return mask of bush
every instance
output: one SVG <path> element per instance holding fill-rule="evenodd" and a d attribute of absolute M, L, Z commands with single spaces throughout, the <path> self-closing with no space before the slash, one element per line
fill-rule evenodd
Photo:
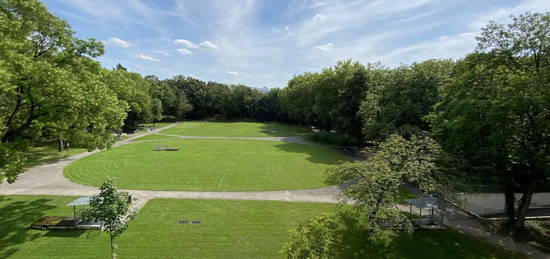
<path fill-rule="evenodd" d="M 357 146 L 359 145 L 359 141 L 354 137 L 348 134 L 344 134 L 332 132 L 315 132 L 307 135 L 306 138 L 312 141 L 331 145 L 344 146 Z"/>

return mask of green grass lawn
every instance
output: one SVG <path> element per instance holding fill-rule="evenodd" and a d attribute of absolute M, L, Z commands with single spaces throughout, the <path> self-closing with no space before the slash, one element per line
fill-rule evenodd
<path fill-rule="evenodd" d="M 30 224 L 42 216 L 72 216 L 72 208 L 65 205 L 77 197 L 49 196 L 17 196 L 0 196 L 0 258 L 107 258 L 110 252 L 108 234 L 97 231 L 50 231 L 34 230 L 29 228 Z"/>
<path fill-rule="evenodd" d="M 303 189 L 327 186 L 324 182 L 326 169 L 348 160 L 336 152 L 324 147 L 270 141 L 186 139 L 187 140 L 167 140 L 129 144 L 101 152 L 74 162 L 65 168 L 65 175 L 72 181 L 88 185 L 98 186 L 109 176 L 114 176 L 120 188 L 151 190 L 210 190 L 217 191 Z M 180 151 L 154 151 L 154 145 L 173 147 L 179 147 Z"/>
<path fill-rule="evenodd" d="M 161 133 L 167 134 L 193 136 L 214 136 L 237 137 L 282 137 L 303 135 L 307 132 L 302 128 L 290 125 L 278 123 L 243 122 L 200 122 L 184 122 L 179 125 L 163 131 Z"/>
<path fill-rule="evenodd" d="M 335 211 L 335 205 L 329 204 L 256 201 L 196 200 L 156 199 L 148 202 L 128 228 L 117 241 L 119 258 L 283 258 L 279 252 L 283 244 L 290 236 L 288 231 L 306 218 Z M 87 231 L 61 230 L 46 231 L 29 229 L 28 226 L 35 220 L 44 215 L 72 216 L 72 208 L 65 205 L 76 197 L 48 196 L 0 196 L 0 234 L 0 258 L 109 258 L 109 242 L 107 233 L 94 230 Z M 395 249 L 390 254 L 396 258 L 516 258 L 509 253 L 454 231 L 418 231 L 411 236 L 404 234 L 395 239 Z M 176 224 L 181 220 L 201 220 L 201 225 L 186 225 Z"/>

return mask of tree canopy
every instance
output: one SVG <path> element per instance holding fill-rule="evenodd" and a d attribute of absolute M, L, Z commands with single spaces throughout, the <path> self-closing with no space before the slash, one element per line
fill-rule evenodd
<path fill-rule="evenodd" d="M 18 172 L 22 170 L 19 152 L 24 150 L 31 141 L 46 137 L 62 138 L 90 149 L 109 147 L 113 142 L 112 132 L 121 127 L 126 114 L 127 103 L 118 99 L 109 83 L 104 80 L 107 73 L 94 58 L 104 53 L 102 43 L 92 39 L 84 40 L 75 37 L 68 24 L 48 12 L 42 3 L 35 1 L 12 0 L 0 2 L 0 88 L 0 99 L 2 104 L 0 108 L 0 180 L 5 177 L 9 182 L 13 182 Z"/>
<path fill-rule="evenodd" d="M 466 58 L 457 65 L 456 74 L 441 90 L 441 101 L 437 103 L 435 111 L 431 116 L 434 132 L 445 149 L 465 160 L 473 173 L 489 173 L 496 177 L 506 195 L 506 204 L 509 223 L 519 229 L 523 229 L 525 216 L 533 194 L 539 187 L 548 186 L 550 173 L 550 37 L 550 14 L 526 14 L 514 18 L 512 23 L 504 25 L 493 22 L 483 28 L 482 34 L 478 39 L 479 45 L 477 51 Z M 519 210 L 515 209 L 514 192 L 522 193 L 519 203 Z"/>

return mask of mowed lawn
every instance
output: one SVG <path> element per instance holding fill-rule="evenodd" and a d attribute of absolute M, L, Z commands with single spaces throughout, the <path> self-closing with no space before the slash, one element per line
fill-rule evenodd
<path fill-rule="evenodd" d="M 279 252 L 282 246 L 290 237 L 289 230 L 309 217 L 335 212 L 335 205 L 318 203 L 298 203 L 263 201 L 191 200 L 165 199 L 155 199 L 148 202 L 128 228 L 117 240 L 119 258 L 283 258 Z M 50 231 L 34 230 L 27 228 L 33 221 L 43 215 L 71 215 L 73 210 L 65 205 L 76 197 L 48 196 L 0 196 L 0 234 L 0 258 L 109 258 L 109 241 L 107 233 L 98 231 L 54 230 Z M 398 258 L 517 258 L 509 253 L 454 231 L 419 231 L 410 236 L 404 233 L 394 240 L 395 248 L 390 254 Z M 182 220 L 201 220 L 201 225 L 177 224 Z"/>
<path fill-rule="evenodd" d="M 66 167 L 64 173 L 72 181 L 88 185 L 98 186 L 109 176 L 115 177 L 119 187 L 130 189 L 155 190 L 248 191 L 316 188 L 326 186 L 324 182 L 326 169 L 344 162 L 348 159 L 333 150 L 323 147 L 272 141 L 244 140 L 178 139 L 180 140 L 162 140 L 129 144 L 104 151 L 76 161 Z M 179 147 L 180 151 L 154 151 L 155 145 L 169 147 Z"/>
<path fill-rule="evenodd" d="M 306 132 L 303 128 L 296 126 L 279 123 L 244 122 L 200 122 L 184 122 L 174 127 L 161 131 L 161 133 L 174 135 L 195 136 L 213 136 L 236 137 L 281 137 L 296 136 L 305 134 Z"/>

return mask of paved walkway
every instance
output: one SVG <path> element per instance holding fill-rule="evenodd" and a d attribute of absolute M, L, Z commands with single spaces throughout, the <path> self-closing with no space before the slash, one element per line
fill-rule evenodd
<path fill-rule="evenodd" d="M 334 203 L 338 202 L 337 196 L 341 191 L 336 185 L 322 188 L 302 190 L 230 192 L 177 191 L 123 190 L 132 194 L 136 198 L 132 205 L 132 209 L 139 209 L 151 199 L 156 198 L 212 199 L 251 200 Z M 86 186 L 69 181 L 63 174 L 63 168 L 72 162 L 101 151 L 96 151 L 81 153 L 51 164 L 47 164 L 34 167 L 21 174 L 14 184 L 0 183 L 0 195 L 12 195 L 16 194 L 35 195 L 89 196 L 97 194 L 98 188 L 94 186 Z M 475 220 L 470 219 L 456 210 L 450 210 L 445 225 L 461 232 L 475 236 L 495 245 L 523 254 L 531 258 L 550 258 L 547 254 L 542 253 L 530 246 L 518 243 L 509 238 L 502 237 L 488 232 Z M 163 130 L 178 125 L 174 124 L 156 129 L 146 133 L 140 134 L 118 142 L 113 145 L 113 147 L 142 141 L 131 141 L 146 135 L 155 134 L 170 136 L 176 138 L 195 139 L 199 138 L 214 139 L 234 139 L 280 141 L 309 145 L 316 145 L 316 144 L 304 141 L 303 137 L 204 137 L 171 135 L 158 133 Z M 408 206 L 400 206 L 401 210 L 408 211 Z"/>
<path fill-rule="evenodd" d="M 465 233 L 487 242 L 495 246 L 524 255 L 528 258 L 534 258 L 539 259 L 550 258 L 550 255 L 544 253 L 529 245 L 516 242 L 510 237 L 504 237 L 488 231 L 480 223 L 477 219 L 473 219 L 464 213 L 455 209 L 451 209 L 446 216 L 445 225 L 446 226 L 455 230 L 461 233 Z"/>

